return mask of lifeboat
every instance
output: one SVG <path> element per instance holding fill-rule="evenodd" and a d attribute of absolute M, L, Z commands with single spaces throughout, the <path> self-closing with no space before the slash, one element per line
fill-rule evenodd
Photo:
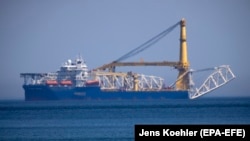
<path fill-rule="evenodd" d="M 72 81 L 68 80 L 63 80 L 59 83 L 62 85 L 72 85 Z"/>
<path fill-rule="evenodd" d="M 46 83 L 48 85 L 57 85 L 59 83 L 55 80 L 47 80 Z"/>
<path fill-rule="evenodd" d="M 95 85 L 99 85 L 99 81 L 97 80 L 88 80 L 87 82 L 86 80 L 86 85 L 89 86 Z"/>

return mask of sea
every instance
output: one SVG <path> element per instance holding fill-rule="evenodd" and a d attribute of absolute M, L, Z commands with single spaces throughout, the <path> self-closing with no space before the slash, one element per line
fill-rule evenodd
<path fill-rule="evenodd" d="M 97 100 L 75 101 L 32 101 L 16 100 L 0 101 L 0 140 L 12 141 L 13 140 L 74 140 L 85 141 L 134 141 L 134 129 L 135 125 L 145 124 L 158 125 L 179 125 L 226 124 L 250 124 L 250 97 L 240 98 L 233 97 L 225 98 L 210 97 L 208 98 L 201 98 L 190 100 L 179 99 L 179 100 L 174 99 L 150 100 Z"/>

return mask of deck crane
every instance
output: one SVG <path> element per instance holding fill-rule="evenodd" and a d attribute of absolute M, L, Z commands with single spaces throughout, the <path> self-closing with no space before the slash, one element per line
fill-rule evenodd
<path fill-rule="evenodd" d="M 196 88 L 192 79 L 192 72 L 198 72 L 199 70 L 194 71 L 189 68 L 190 66 L 188 59 L 186 31 L 186 22 L 184 18 L 183 19 L 154 37 L 144 43 L 121 57 L 114 61 L 108 64 L 106 64 L 95 69 L 93 73 L 96 79 L 98 79 L 103 82 L 105 81 L 102 86 L 103 89 L 113 89 L 119 85 L 120 87 L 124 87 L 128 90 L 138 91 L 141 90 L 150 89 L 161 90 L 163 86 L 163 79 L 159 77 L 151 76 L 145 76 L 140 74 L 132 73 L 121 73 L 115 72 L 115 68 L 121 66 L 168 66 L 173 67 L 178 70 L 179 73 L 176 80 L 170 87 L 176 90 L 189 90 L 190 94 L 190 98 L 193 99 L 205 94 L 225 84 L 235 78 L 235 76 L 230 69 L 229 66 L 224 65 L 219 67 L 211 68 L 216 71 L 210 75 L 200 88 Z M 180 48 L 179 61 L 171 61 L 149 62 L 120 62 L 141 52 L 145 50 L 157 42 L 168 34 L 175 29 L 180 24 Z"/>
<path fill-rule="evenodd" d="M 183 19 L 179 22 L 178 22 L 162 32 L 144 43 L 138 47 L 131 51 L 114 61 L 108 64 L 106 64 L 98 68 L 95 69 L 98 70 L 106 70 L 106 69 L 110 72 L 115 72 L 115 68 L 119 66 L 168 66 L 176 68 L 179 70 L 179 77 L 188 70 L 189 66 L 189 64 L 187 56 L 186 34 L 186 23 L 185 19 Z M 180 58 L 179 62 L 168 61 L 154 62 L 119 62 L 123 60 L 124 60 L 141 52 L 148 48 L 154 44 L 176 28 L 179 25 L 181 25 L 180 48 Z M 182 77 L 176 84 L 176 88 L 180 90 L 183 90 L 188 89 L 188 77 Z"/>
<path fill-rule="evenodd" d="M 171 62 L 167 61 L 157 62 L 120 62 L 139 53 L 145 50 L 157 42 L 169 33 L 178 26 L 180 22 L 177 22 L 177 23 L 173 25 L 159 34 L 155 36 L 141 45 L 127 53 L 114 61 L 108 64 L 106 64 L 100 67 L 96 68 L 96 70 L 107 70 L 110 72 L 115 72 L 115 68 L 119 66 L 171 66 L 175 67 L 178 66 L 178 62 Z"/>

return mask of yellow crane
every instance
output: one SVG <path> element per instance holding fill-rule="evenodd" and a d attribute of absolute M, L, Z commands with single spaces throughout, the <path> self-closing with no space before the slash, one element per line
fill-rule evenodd
<path fill-rule="evenodd" d="M 185 75 L 189 68 L 188 54 L 187 51 L 186 31 L 186 22 L 184 18 L 182 20 L 173 26 L 158 35 L 142 45 L 143 46 L 139 46 L 139 50 L 137 47 L 138 50 L 134 50 L 125 55 L 119 59 L 110 63 L 97 68 L 94 70 L 99 70 L 103 71 L 108 70 L 108 72 L 112 72 L 115 76 L 115 68 L 121 66 L 169 66 L 178 69 L 179 73 L 177 78 L 176 87 L 177 90 L 185 90 L 189 89 L 189 80 L 188 75 Z M 175 62 L 168 61 L 154 62 L 146 62 L 142 61 L 138 62 L 119 62 L 120 60 L 124 60 L 124 58 L 130 57 L 130 54 L 136 54 L 145 49 L 146 48 L 144 46 L 148 47 L 157 41 L 175 28 L 178 25 L 180 25 L 180 54 L 179 61 Z M 135 91 L 137 86 L 135 82 Z M 137 80 L 133 81 L 136 82 L 136 81 Z M 144 48 L 140 48 L 143 47 L 144 47 Z"/>

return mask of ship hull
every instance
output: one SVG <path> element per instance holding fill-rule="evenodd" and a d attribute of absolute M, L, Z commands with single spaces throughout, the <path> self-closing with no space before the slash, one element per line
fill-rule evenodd
<path fill-rule="evenodd" d="M 23 86 L 25 93 L 25 100 L 27 101 L 42 100 L 87 100 L 96 99 L 100 100 L 105 99 L 189 99 L 189 96 L 188 91 L 175 91 L 171 90 L 153 91 L 104 91 L 99 88 L 101 87 L 92 86 L 94 87 L 73 87 L 69 86 L 65 87 L 64 86 L 56 87 L 52 87 L 45 85 L 25 85 Z"/>

